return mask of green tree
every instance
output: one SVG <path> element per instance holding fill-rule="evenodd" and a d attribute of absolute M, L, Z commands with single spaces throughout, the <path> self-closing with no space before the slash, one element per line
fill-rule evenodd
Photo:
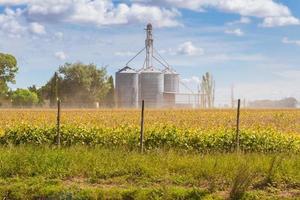
<path fill-rule="evenodd" d="M 28 86 L 28 90 L 31 92 L 33 92 L 37 94 L 38 98 L 38 104 L 41 105 L 44 103 L 44 98 L 43 100 L 41 89 L 36 89 L 38 88 L 34 85 L 33 85 L 29 87 Z"/>
<path fill-rule="evenodd" d="M 27 89 L 17 89 L 17 90 L 13 92 L 12 97 L 12 104 L 15 106 L 32 106 L 37 104 L 39 100 L 37 94 L 34 92 L 32 92 Z"/>
<path fill-rule="evenodd" d="M 111 108 L 115 106 L 115 94 L 114 81 L 112 76 L 111 75 L 108 79 L 109 90 L 105 98 L 105 102 L 106 106 L 111 107 Z"/>
<path fill-rule="evenodd" d="M 201 100 L 202 102 L 202 107 L 206 108 L 206 107 L 210 108 L 214 107 L 215 95 L 215 82 L 212 75 L 208 72 L 206 74 L 202 76 L 202 81 L 200 85 L 202 96 Z"/>
<path fill-rule="evenodd" d="M 43 100 L 43 102 L 45 98 L 46 99 L 50 100 L 50 106 L 52 107 L 56 106 L 57 100 L 57 98 L 61 98 L 62 95 L 61 94 L 60 86 L 64 85 L 63 84 L 62 82 L 63 80 L 61 76 L 60 77 L 56 71 L 53 76 L 50 79 L 45 86 L 41 87 L 40 90 L 41 97 Z"/>
<path fill-rule="evenodd" d="M 54 75 L 46 85 L 42 87 L 42 94 L 45 98 L 54 100 L 54 97 L 56 97 L 56 90 L 59 98 L 62 99 L 63 103 L 70 105 L 77 105 L 81 104 L 86 106 L 95 102 L 104 101 L 105 98 L 110 87 L 108 81 L 107 73 L 105 68 L 98 69 L 96 65 L 92 64 L 85 65 L 79 62 L 72 64 L 67 63 L 59 68 L 57 79 Z"/>
<path fill-rule="evenodd" d="M 8 90 L 8 83 L 15 83 L 15 76 L 18 70 L 17 63 L 17 61 L 13 55 L 0 53 L 0 96 L 4 96 L 7 94 Z"/>

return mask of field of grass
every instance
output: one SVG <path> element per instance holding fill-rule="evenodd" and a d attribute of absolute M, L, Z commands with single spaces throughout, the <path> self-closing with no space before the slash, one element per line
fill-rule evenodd
<path fill-rule="evenodd" d="M 230 197 L 238 199 L 243 194 L 245 199 L 296 199 L 300 194 L 300 155 L 282 154 L 275 155 L 267 154 L 214 154 L 200 155 L 196 153 L 190 153 L 159 150 L 148 152 L 143 155 L 135 151 L 128 151 L 119 149 L 95 148 L 80 146 L 59 149 L 44 147 L 0 147 L 0 197 L 8 199 L 33 199 L 40 198 L 65 199 L 69 196 L 75 199 L 205 199 L 222 199 Z"/>
<path fill-rule="evenodd" d="M 146 110 L 145 117 L 145 154 L 138 153 L 140 112 L 136 110 L 63 110 L 61 123 L 62 147 L 58 149 L 55 144 L 56 138 L 56 110 L 0 110 L 0 198 L 5 199 L 229 199 L 299 199 L 300 191 L 300 110 L 241 110 L 241 132 L 240 145 L 242 151 L 238 154 L 234 152 L 235 144 L 235 120 L 236 114 L 234 110 Z"/>

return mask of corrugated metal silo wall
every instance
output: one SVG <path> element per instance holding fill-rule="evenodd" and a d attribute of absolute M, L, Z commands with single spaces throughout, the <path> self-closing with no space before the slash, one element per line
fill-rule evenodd
<path fill-rule="evenodd" d="M 140 96 L 140 100 L 144 100 L 145 102 L 145 106 L 149 107 L 158 108 L 162 106 L 163 104 L 163 93 L 164 89 L 163 80 L 163 74 L 160 72 L 141 72 L 139 76 Z"/>
<path fill-rule="evenodd" d="M 178 74 L 166 73 L 164 75 L 164 92 L 172 92 L 176 93 L 179 92 L 179 76 Z"/>
<path fill-rule="evenodd" d="M 134 108 L 138 107 L 138 73 L 118 73 L 117 71 L 116 76 L 116 87 L 117 101 L 118 107 L 130 108 Z"/>
<path fill-rule="evenodd" d="M 176 101 L 176 93 L 180 92 L 179 91 L 179 74 L 173 73 L 165 73 L 164 76 L 164 107 L 175 107 Z"/>

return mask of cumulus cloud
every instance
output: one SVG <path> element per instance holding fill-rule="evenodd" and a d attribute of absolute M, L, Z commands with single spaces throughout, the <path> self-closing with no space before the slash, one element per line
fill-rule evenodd
<path fill-rule="evenodd" d="M 228 34 L 238 36 L 243 36 L 244 34 L 244 33 L 241 29 L 237 28 L 238 29 L 229 30 L 225 30 L 225 33 Z"/>
<path fill-rule="evenodd" d="M 29 28 L 30 32 L 38 35 L 42 35 L 46 34 L 46 31 L 44 26 L 36 22 L 33 22 L 29 24 Z"/>
<path fill-rule="evenodd" d="M 300 40 L 291 40 L 286 37 L 285 36 L 282 40 L 282 43 L 287 44 L 292 44 L 300 46 Z"/>
<path fill-rule="evenodd" d="M 146 3 L 163 4 L 161 3 L 171 6 L 199 11 L 205 10 L 207 8 L 215 8 L 224 11 L 233 13 L 237 13 L 243 16 L 265 17 L 276 16 L 287 16 L 291 14 L 287 6 L 277 3 L 272 0 L 142 0 Z M 133 0 L 134 2 L 141 1 L 141 0 Z"/>
<path fill-rule="evenodd" d="M 197 11 L 202 11 L 208 8 L 212 8 L 224 12 L 238 14 L 242 16 L 241 20 L 232 23 L 249 23 L 249 17 L 255 17 L 263 19 L 262 26 L 267 27 L 294 25 L 300 24 L 299 19 L 293 16 L 288 7 L 273 0 L 129 0 L 130 3 L 115 3 L 111 0 L 42 0 L 0 0 L 0 5 L 22 5 L 25 15 L 29 21 L 33 21 L 40 22 L 45 21 L 64 22 L 86 24 L 92 24 L 102 26 L 116 24 L 143 23 L 151 22 L 158 27 L 168 27 L 179 26 L 182 24 L 177 20 L 181 13 L 177 10 L 182 8 Z"/>
<path fill-rule="evenodd" d="M 26 31 L 26 27 L 20 24 L 20 23 L 17 19 L 22 13 L 23 12 L 19 9 L 18 9 L 15 11 L 11 9 L 7 8 L 6 8 L 3 13 L 4 14 L 0 14 L 0 30 L 8 35 L 8 36 L 13 37 L 19 37 Z"/>
<path fill-rule="evenodd" d="M 3 13 L 4 14 L 0 14 L 0 30 L 4 33 L 8 35 L 10 37 L 20 37 L 27 32 L 33 33 L 34 34 L 41 35 L 46 34 L 46 31 L 44 26 L 36 22 L 26 23 L 23 18 L 22 20 L 22 15 L 25 14 L 23 10 L 19 8 L 15 10 L 9 9 L 11 8 L 6 8 Z"/>
<path fill-rule="evenodd" d="M 176 54 L 192 56 L 197 55 L 202 55 L 204 54 L 204 50 L 201 48 L 199 48 L 195 46 L 194 45 L 191 41 L 186 41 L 188 42 L 185 42 L 179 45 L 176 51 Z"/>
<path fill-rule="evenodd" d="M 226 23 L 229 25 L 243 24 L 247 24 L 251 23 L 251 19 L 248 17 L 241 17 L 240 19 L 232 22 Z"/>
<path fill-rule="evenodd" d="M 179 8 L 183 8 L 198 11 L 202 11 L 208 8 L 211 8 L 219 10 L 223 12 L 233 13 L 238 14 L 245 17 L 255 17 L 263 19 L 263 26 L 266 27 L 282 26 L 291 25 L 295 25 L 299 24 L 299 19 L 295 18 L 292 14 L 288 7 L 284 5 L 273 0 L 131 0 L 134 2 L 141 1 L 147 4 L 162 5 Z"/>
<path fill-rule="evenodd" d="M 279 26 L 294 25 L 298 25 L 300 24 L 300 20 L 292 16 L 284 16 L 282 17 L 269 17 L 265 18 L 262 24 L 260 24 L 264 27 L 274 27 Z"/>
<path fill-rule="evenodd" d="M 58 59 L 60 60 L 64 60 L 68 57 L 67 56 L 63 51 L 57 51 L 59 52 L 55 52 L 54 56 Z"/>
<path fill-rule="evenodd" d="M 157 27 L 168 27 L 181 26 L 181 23 L 177 19 L 180 15 L 179 11 L 174 8 L 167 9 L 152 5 L 145 5 L 137 3 L 127 4 L 129 3 L 121 3 L 117 4 L 112 2 L 112 0 L 42 0 L 0 0 L 0 6 L 8 7 L 0 14 L 0 31 L 10 37 L 20 37 L 25 34 L 45 35 L 47 33 L 45 27 L 49 23 L 65 23 L 98 26 L 134 24 L 140 23 L 143 24 L 150 22 Z M 63 35 L 62 33 L 55 33 L 53 38 L 62 39 Z M 13 9 L 8 8 L 12 6 Z"/>
<path fill-rule="evenodd" d="M 26 9 L 26 16 L 29 20 L 51 22 L 63 22 L 79 24 L 91 24 L 101 26 L 118 24 L 141 23 L 151 22 L 158 27 L 169 27 L 178 26 L 181 24 L 177 21 L 177 17 L 181 14 L 175 9 L 167 9 L 156 6 L 148 5 L 144 5 L 136 3 L 129 5 L 125 3 L 114 4 L 111 0 L 96 0 L 92 1 L 88 0 L 48 0 L 44 1 L 33 1 L 28 3 Z"/>
<path fill-rule="evenodd" d="M 200 48 L 201 47 L 196 47 L 191 41 L 187 41 L 180 44 L 179 44 L 177 48 L 173 48 L 163 49 L 158 50 L 158 53 L 163 54 L 168 54 L 173 56 L 176 55 L 183 55 L 188 56 L 203 55 L 204 53 L 204 49 Z"/>
<path fill-rule="evenodd" d="M 29 3 L 31 0 L 0 0 L 0 5 L 6 5 L 4 6 L 11 5 L 21 5 Z"/>

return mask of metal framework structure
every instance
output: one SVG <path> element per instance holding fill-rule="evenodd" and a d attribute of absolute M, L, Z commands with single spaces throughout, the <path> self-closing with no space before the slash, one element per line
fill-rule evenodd
<path fill-rule="evenodd" d="M 146 54 L 145 65 L 146 63 L 146 69 L 152 67 L 153 67 L 153 40 L 152 29 L 152 25 L 150 24 L 148 24 L 146 30 L 146 38 L 145 42 Z"/>
<path fill-rule="evenodd" d="M 177 104 L 182 104 L 191 105 L 192 108 L 199 104 L 199 94 L 194 92 L 189 88 L 180 80 L 179 75 L 159 53 L 154 47 L 153 28 L 150 22 L 145 29 L 146 33 L 145 46 L 133 57 L 127 62 L 124 68 L 128 69 L 128 65 L 143 52 L 145 51 L 145 58 L 143 66 L 137 71 L 139 78 L 138 91 L 130 89 L 132 88 L 136 88 L 136 76 L 132 74 L 128 74 L 124 75 L 124 71 L 122 69 L 116 73 L 116 77 L 124 77 L 116 79 L 116 88 L 118 88 L 117 95 L 117 101 L 119 101 L 119 105 L 131 106 L 140 105 L 136 102 L 131 101 L 136 101 L 140 102 L 145 99 L 145 105 L 152 107 L 176 107 Z M 183 85 L 187 89 L 192 93 L 185 93 L 180 94 L 179 89 L 179 84 Z M 128 98 L 128 91 L 136 91 L 138 94 L 130 92 L 130 96 L 138 96 L 138 100 L 135 98 Z M 164 68 L 161 70 L 154 67 L 154 61 L 155 61 Z M 182 102 L 180 96 L 187 96 L 187 102 Z M 133 80 L 123 80 L 126 79 L 135 79 Z M 123 75 L 118 74 L 123 72 Z M 131 83 L 135 83 L 132 86 Z M 127 100 L 128 102 L 124 102 Z"/>

